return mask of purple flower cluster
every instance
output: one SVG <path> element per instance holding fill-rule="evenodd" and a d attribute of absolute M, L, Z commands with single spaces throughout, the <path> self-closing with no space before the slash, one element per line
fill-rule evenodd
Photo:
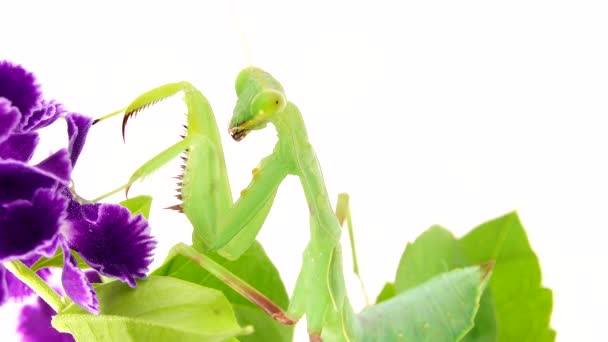
<path fill-rule="evenodd" d="M 73 250 L 93 269 L 106 276 L 119 279 L 132 287 L 136 286 L 135 278 L 144 278 L 152 259 L 152 251 L 155 245 L 146 220 L 140 215 L 134 216 L 124 207 L 114 204 L 82 204 L 75 200 L 70 191 L 69 184 L 71 172 L 82 149 L 88 132 L 92 124 L 92 119 L 78 114 L 67 112 L 59 103 L 41 100 L 41 93 L 33 75 L 17 65 L 0 61 L 0 261 L 20 260 L 30 266 L 40 257 L 52 257 L 60 246 L 63 251 L 64 260 L 61 280 L 64 292 L 76 303 L 93 313 L 99 313 L 99 306 L 95 292 L 87 275 L 79 268 Z M 36 165 L 30 165 L 30 160 L 39 141 L 37 130 L 53 123 L 60 117 L 65 117 L 68 129 L 68 146 L 54 153 Z M 9 298 L 20 298 L 32 292 L 0 265 L 0 305 Z M 37 310 L 27 307 L 32 320 L 50 307 L 38 305 Z M 44 279 L 48 274 L 48 270 L 38 272 Z"/>

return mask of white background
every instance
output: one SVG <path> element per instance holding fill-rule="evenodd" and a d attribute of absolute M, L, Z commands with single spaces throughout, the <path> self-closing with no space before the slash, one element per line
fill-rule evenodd
<path fill-rule="evenodd" d="M 225 130 L 235 102 L 233 80 L 240 69 L 252 63 L 268 70 L 283 83 L 289 99 L 301 107 L 333 201 L 342 190 L 350 193 L 361 269 L 371 297 L 375 297 L 385 281 L 392 280 L 404 246 L 432 224 L 441 224 L 460 236 L 481 222 L 517 209 L 543 267 L 543 284 L 555 290 L 552 325 L 558 332 L 558 341 L 605 341 L 605 313 L 608 306 L 605 238 L 608 225 L 608 127 L 604 121 L 608 107 L 608 13 L 599 1 L 494 2 L 480 1 L 413 2 L 363 1 L 338 3 L 306 1 L 180 2 L 141 5 L 106 2 L 68 4 L 55 1 L 36 5 L 18 1 L 2 5 L 0 25 L 0 58 L 18 62 L 37 74 L 47 98 L 56 98 L 74 111 L 96 117 L 122 107 L 141 92 L 169 81 L 189 80 L 201 89 L 213 106 L 223 137 L 230 178 L 235 195 L 249 183 L 251 169 L 271 150 L 276 138 L 273 128 L 252 134 L 239 144 L 230 140 Z M 174 98 L 133 120 L 127 130 L 127 145 L 121 143 L 119 118 L 94 127 L 73 176 L 81 196 L 93 198 L 125 182 L 136 166 L 177 139 L 185 108 Z M 296 178 L 284 182 L 260 238 L 291 291 L 300 266 L 300 256 L 308 237 L 308 210 Z M 172 197 L 177 163 L 173 163 L 134 188 L 132 194 L 145 193 L 157 196 L 150 223 L 160 242 L 156 266 L 173 243 L 190 240 L 190 228 L 185 218 L 161 208 L 178 202 Z M 60 122 L 49 132 L 38 152 L 39 159 L 63 145 L 64 122 Z M 0 309 L 3 341 L 10 335 L 16 311 L 10 306 Z M 356 282 L 347 270 L 351 296 L 357 309 L 364 304 Z M 306 341 L 304 322 L 298 330 L 298 341 Z M 344 248 L 347 265 L 350 251 Z"/>

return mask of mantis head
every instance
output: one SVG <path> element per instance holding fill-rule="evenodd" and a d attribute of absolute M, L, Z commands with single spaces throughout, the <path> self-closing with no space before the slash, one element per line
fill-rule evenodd
<path fill-rule="evenodd" d="M 268 73 L 258 68 L 250 67 L 241 71 L 237 77 L 235 88 L 238 98 L 229 127 L 229 132 L 233 139 L 240 141 L 252 130 L 256 130 L 264 128 L 272 119 L 286 107 L 287 101 L 285 97 L 283 88 L 279 82 Z"/>

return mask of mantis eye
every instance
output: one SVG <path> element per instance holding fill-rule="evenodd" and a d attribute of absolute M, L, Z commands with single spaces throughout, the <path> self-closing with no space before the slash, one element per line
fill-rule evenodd
<path fill-rule="evenodd" d="M 285 108 L 286 104 L 286 99 L 282 93 L 274 90 L 266 90 L 256 95 L 251 104 L 251 108 L 253 116 L 260 116 L 267 117 L 281 111 Z"/>

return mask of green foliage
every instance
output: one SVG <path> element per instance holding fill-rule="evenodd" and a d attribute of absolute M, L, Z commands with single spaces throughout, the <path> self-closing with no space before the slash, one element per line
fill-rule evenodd
<path fill-rule="evenodd" d="M 116 281 L 98 286 L 96 290 L 99 298 L 101 311 L 101 315 L 92 315 L 75 304 L 70 305 L 55 316 L 52 323 L 57 330 L 70 333 L 79 341 L 145 341 L 150 342 L 159 341 L 238 341 L 236 337 L 251 332 L 251 327 L 241 328 L 237 323 L 230 304 L 219 291 L 169 277 L 150 277 L 146 280 L 138 282 L 136 290 L 123 283 Z"/>
<path fill-rule="evenodd" d="M 168 260 L 158 269 L 152 273 L 158 275 L 170 276 L 222 291 L 232 304 L 238 320 L 241 325 L 253 325 L 255 330 L 253 334 L 240 337 L 239 340 L 244 342 L 271 341 L 283 342 L 292 340 L 293 332 L 293 327 L 281 325 L 256 306 L 240 295 L 202 268 L 181 255 L 176 255 Z M 259 243 L 255 242 L 237 261 L 230 261 L 214 253 L 207 253 L 208 256 L 257 289 L 285 310 L 289 303 L 289 299 L 279 274 Z"/>
<path fill-rule="evenodd" d="M 378 296 L 377 295 L 376 303 L 379 303 L 389 299 L 395 296 L 395 294 L 396 296 L 394 283 L 387 282 L 383 288 Z"/>
<path fill-rule="evenodd" d="M 449 341 L 458 341 L 472 328 L 482 294 L 490 276 L 493 264 L 485 264 L 481 266 L 475 266 L 443 273 L 430 279 L 421 285 L 409 289 L 379 304 L 369 307 L 358 315 L 363 329 L 363 342 L 398 341 L 430 341 L 434 342 Z"/>
<path fill-rule="evenodd" d="M 537 258 L 529 244 L 524 230 L 516 213 L 511 213 L 481 225 L 459 240 L 455 239 L 451 233 L 442 227 L 434 226 L 419 236 L 413 244 L 408 244 L 399 264 L 394 287 L 396 295 L 426 282 L 430 278 L 451 270 L 492 260 L 496 263 L 492 278 L 487 289 L 482 298 L 474 327 L 462 341 L 554 341 L 555 333 L 549 327 L 552 303 L 550 290 L 541 287 L 540 269 Z M 386 290 L 383 297 L 378 299 L 387 300 Z"/>
<path fill-rule="evenodd" d="M 151 196 L 142 195 L 133 197 L 120 202 L 120 204 L 128 209 L 134 215 L 141 213 L 145 217 L 143 218 L 149 219 L 149 215 L 151 207 L 152 200 Z"/>
<path fill-rule="evenodd" d="M 554 341 L 555 333 L 549 326 L 552 307 L 552 291 L 541 286 L 541 273 L 538 258 L 532 250 L 523 227 L 516 213 L 511 213 L 482 224 L 460 239 L 460 244 L 465 255 L 470 262 L 475 263 L 485 260 L 491 259 L 496 261 L 495 273 L 489 285 L 492 291 L 496 308 L 497 320 L 499 328 L 499 339 L 503 341 L 532 341 L 537 342 Z"/>
<path fill-rule="evenodd" d="M 466 261 L 458 242 L 448 230 L 438 226 L 433 226 L 417 238 L 413 244 L 408 244 L 400 262 L 395 282 L 395 292 L 400 293 L 423 283 L 436 275 L 473 264 Z M 490 291 L 486 290 L 481 302 L 480 312 L 476 317 L 475 326 L 463 340 L 468 341 L 495 341 L 497 334 L 496 319 L 493 311 Z M 485 339 L 476 339 L 482 335 Z"/>

